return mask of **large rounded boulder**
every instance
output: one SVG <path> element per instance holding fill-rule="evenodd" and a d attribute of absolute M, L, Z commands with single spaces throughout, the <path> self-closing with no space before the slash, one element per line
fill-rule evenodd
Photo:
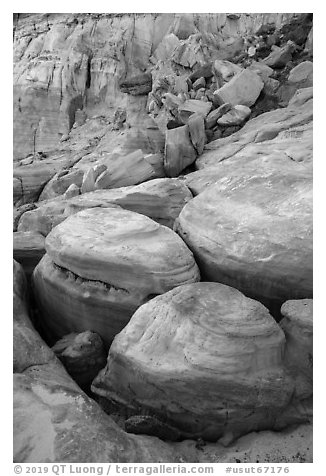
<path fill-rule="evenodd" d="M 312 298 L 312 185 L 310 175 L 291 173 L 278 173 L 274 171 L 269 174 L 233 179 L 225 178 L 198 195 L 184 207 L 177 221 L 176 229 L 192 251 L 205 280 L 219 282 L 235 287 L 247 295 L 268 305 L 276 304 L 291 299 Z"/>
<path fill-rule="evenodd" d="M 181 438 L 202 438 L 208 440 L 215 440 L 221 437 L 223 442 L 227 442 L 240 435 L 252 431 L 275 428 L 290 423 L 284 412 L 290 405 L 293 393 L 293 380 L 289 377 L 283 365 L 285 338 L 283 331 L 262 304 L 246 297 L 236 289 L 221 284 L 203 282 L 180 286 L 161 296 L 156 297 L 138 309 L 122 332 L 116 336 L 110 349 L 107 365 L 93 382 L 92 390 L 104 399 L 122 406 L 129 415 L 143 415 L 154 417 L 178 431 Z"/>
<path fill-rule="evenodd" d="M 179 285 L 200 280 L 199 271 L 192 254 L 178 235 L 169 229 L 140 214 L 118 208 L 107 209 L 95 208 L 82 211 L 68 218 L 52 230 L 46 238 L 45 246 L 47 252 L 35 270 L 33 275 L 34 287 L 44 326 L 53 336 L 59 338 L 68 333 L 89 330 L 97 332 L 107 343 L 111 342 L 116 333 L 120 332 L 137 308 L 154 296 L 166 292 Z"/>

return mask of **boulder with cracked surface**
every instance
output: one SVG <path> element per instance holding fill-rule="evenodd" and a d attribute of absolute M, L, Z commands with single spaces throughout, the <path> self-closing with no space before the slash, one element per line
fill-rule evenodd
<path fill-rule="evenodd" d="M 201 438 L 214 441 L 219 438 L 226 445 L 235 438 L 250 431 L 277 428 L 291 423 L 284 412 L 292 403 L 294 381 L 288 376 L 283 363 L 283 353 L 285 342 L 284 333 L 262 304 L 246 297 L 236 289 L 217 283 L 202 282 L 181 286 L 152 300 L 138 309 L 126 327 L 115 339 L 109 351 L 107 367 L 101 371 L 92 386 L 93 391 L 103 397 L 120 404 L 130 414 L 141 414 L 153 416 L 178 430 L 183 438 Z"/>
<path fill-rule="evenodd" d="M 184 283 L 199 281 L 200 277 L 198 268 L 190 251 L 178 235 L 169 229 L 140 214 L 118 208 L 103 209 L 95 208 L 85 210 L 69 217 L 53 229 L 46 239 L 46 254 L 35 269 L 33 276 L 36 297 L 42 316 L 42 321 L 45 329 L 51 336 L 59 338 L 68 333 L 92 330 L 98 333 L 106 343 L 110 344 L 115 335 L 126 325 L 135 310 L 154 295 L 160 294 Z"/>

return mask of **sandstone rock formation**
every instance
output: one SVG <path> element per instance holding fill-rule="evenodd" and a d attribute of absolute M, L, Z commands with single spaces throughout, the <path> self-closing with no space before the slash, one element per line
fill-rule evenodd
<path fill-rule="evenodd" d="M 63 364 L 66 370 L 81 388 L 85 390 L 89 389 L 91 383 L 101 369 L 105 367 L 107 354 L 102 339 L 95 333 L 90 331 L 86 331 L 79 334 L 75 333 L 69 334 L 60 339 L 52 348 L 53 351 Z"/>
<path fill-rule="evenodd" d="M 304 299 L 302 300 L 291 300 L 286 302 L 282 305 L 281 312 L 284 317 L 280 323 L 286 337 L 286 341 L 285 358 L 288 366 L 294 369 L 294 372 L 304 380 L 297 392 L 303 392 L 308 397 L 312 395 L 313 366 L 313 301 L 310 299 Z"/>
<path fill-rule="evenodd" d="M 95 461 L 298 462 L 311 461 L 312 365 L 312 87 L 313 76 L 312 13 L 140 14 L 106 13 L 42 14 L 14 14 L 14 160 L 13 181 L 14 203 L 14 256 L 25 266 L 27 281 L 18 264 L 14 264 L 14 360 L 15 382 L 15 459 L 19 462 Z M 112 419 L 82 393 L 76 382 L 91 396 L 90 381 L 105 364 L 105 355 L 112 344 L 107 366 L 94 381 L 95 397 Z M 75 380 L 70 377 L 43 339 L 54 348 Z M 149 434 L 170 441 L 169 447 L 157 439 L 134 435 Z M 103 338 L 105 349 L 92 345 Z M 301 424 L 298 429 L 283 430 L 291 424 Z"/>
<path fill-rule="evenodd" d="M 279 427 L 288 423 L 284 411 L 291 403 L 294 382 L 288 377 L 283 364 L 284 334 L 263 305 L 246 297 L 235 289 L 216 283 L 197 283 L 181 286 L 152 300 L 138 309 L 126 327 L 115 339 L 110 349 L 107 366 L 95 380 L 92 387 L 93 391 L 124 406 L 132 414 L 140 413 L 153 415 L 179 430 L 183 437 L 201 438 L 214 441 L 221 436 L 224 443 L 228 443 L 234 438 L 249 431 Z"/>
<path fill-rule="evenodd" d="M 135 310 L 154 295 L 161 294 L 179 285 L 200 280 L 199 271 L 191 253 L 181 239 L 171 230 L 154 222 L 145 216 L 118 208 L 106 209 L 95 208 L 82 211 L 68 218 L 52 230 L 45 240 L 47 253 L 36 268 L 33 275 L 36 297 L 43 315 L 44 325 L 53 335 L 59 338 L 68 333 L 89 330 L 96 331 L 108 344 L 126 324 Z"/>
<path fill-rule="evenodd" d="M 177 179 L 164 178 L 166 179 L 155 179 L 136 186 L 125 187 L 108 190 L 98 190 L 80 195 L 80 196 L 69 199 L 52 200 L 44 203 L 38 203 L 37 207 L 22 214 L 17 225 L 20 232 L 35 230 L 45 236 L 51 231 L 51 229 L 62 221 L 67 217 L 84 209 L 99 207 L 103 208 L 116 206 L 145 215 L 151 218 L 161 224 L 172 228 L 175 220 L 178 216 L 186 203 L 192 199 L 192 195 L 188 188 Z"/>
<path fill-rule="evenodd" d="M 31 275 L 35 267 L 45 253 L 44 236 L 37 232 L 33 231 L 28 231 L 24 232 L 13 232 L 13 255 L 14 259 L 22 265 L 24 270 L 27 275 Z"/>
<path fill-rule="evenodd" d="M 26 285 L 23 271 L 20 265 L 14 261 L 14 388 L 14 438 L 13 459 L 15 463 L 84 462 L 143 462 L 178 461 L 178 454 L 158 439 L 139 436 L 127 435 L 100 408 L 94 401 L 85 395 L 67 373 L 52 351 L 47 347 L 33 327 L 29 318 L 25 299 Z"/>
<path fill-rule="evenodd" d="M 257 74 L 247 69 L 238 73 L 228 82 L 214 93 L 225 103 L 229 103 L 234 106 L 239 105 L 251 106 L 257 99 L 263 87 L 263 83 Z"/>
<path fill-rule="evenodd" d="M 177 221 L 177 230 L 193 252 L 204 279 L 224 283 L 240 289 L 245 294 L 263 301 L 269 305 L 276 301 L 281 303 L 288 299 L 310 298 L 312 294 L 312 196 L 311 177 L 294 173 L 281 174 L 276 171 L 268 175 L 245 177 L 238 176 L 236 180 L 223 179 L 221 187 L 217 184 L 210 187 L 196 197 L 184 207 Z"/>

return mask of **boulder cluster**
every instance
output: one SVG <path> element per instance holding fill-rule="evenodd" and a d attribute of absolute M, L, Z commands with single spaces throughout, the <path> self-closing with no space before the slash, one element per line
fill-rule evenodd
<path fill-rule="evenodd" d="M 39 115 L 34 141 L 41 150 L 31 150 L 27 138 L 25 151 L 19 136 L 14 161 L 14 356 L 15 391 L 14 454 L 15 462 L 160 462 L 199 461 L 194 446 L 191 457 L 185 455 L 184 440 L 214 442 L 222 455 L 225 447 L 232 447 L 249 433 L 279 431 L 297 426 L 310 428 L 312 416 L 312 60 L 312 17 L 307 14 L 290 14 L 138 15 L 129 44 L 124 37 L 130 34 L 130 15 L 23 15 L 15 19 L 16 88 L 17 116 L 14 123 L 26 138 L 29 133 L 23 120 L 35 98 L 32 121 Z M 60 66 L 65 85 L 59 91 L 54 70 Z M 47 98 L 43 97 L 44 81 L 48 80 Z"/>

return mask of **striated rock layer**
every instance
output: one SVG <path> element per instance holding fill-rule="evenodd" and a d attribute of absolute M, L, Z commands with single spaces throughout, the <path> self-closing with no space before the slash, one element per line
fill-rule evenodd
<path fill-rule="evenodd" d="M 125 187 L 109 190 L 98 190 L 67 199 L 60 197 L 60 199 L 52 200 L 42 203 L 39 202 L 36 209 L 25 212 L 20 218 L 18 224 L 18 231 L 37 231 L 45 236 L 51 231 L 51 229 L 62 221 L 68 216 L 87 208 L 93 208 L 97 207 L 106 208 L 112 207 L 116 205 L 128 210 L 136 212 L 147 216 L 161 224 L 172 228 L 175 220 L 186 203 L 192 199 L 192 194 L 186 186 L 175 179 L 155 179 L 136 186 Z"/>
<path fill-rule="evenodd" d="M 269 305 L 291 299 L 312 298 L 312 179 L 309 175 L 293 172 L 284 173 L 275 171 L 269 174 L 240 176 L 232 179 L 225 179 L 207 188 L 184 207 L 177 221 L 177 230 L 194 254 L 204 279 L 219 282 L 233 286 L 250 296 L 258 299 Z"/>
<path fill-rule="evenodd" d="M 33 327 L 28 315 L 26 300 L 26 282 L 22 267 L 14 260 L 14 311 L 13 315 L 14 347 L 14 393 L 13 462 L 20 463 L 76 462 L 81 463 L 98 462 L 143 462 L 175 462 L 179 460 L 174 450 L 156 438 L 128 435 L 119 428 L 108 415 L 106 415 L 96 403 L 85 395 L 67 373 L 52 351 L 48 348 Z"/>
<path fill-rule="evenodd" d="M 238 436 L 253 430 L 279 428 L 292 422 L 292 416 L 287 416 L 286 412 L 291 403 L 295 382 L 288 376 L 283 364 L 285 337 L 283 332 L 262 304 L 246 297 L 235 289 L 216 283 L 196 283 L 182 286 L 152 300 L 137 310 L 128 324 L 114 340 L 109 353 L 107 366 L 94 381 L 92 388 L 94 392 L 125 407 L 132 414 L 152 414 L 167 424 L 178 429 L 182 437 L 200 438 L 213 441 L 220 437 L 225 444 Z M 308 416 L 297 413 L 296 418 L 304 420 Z"/>
<path fill-rule="evenodd" d="M 70 217 L 53 229 L 46 239 L 46 254 L 34 271 L 34 279 L 35 293 L 41 309 L 46 328 L 58 337 L 71 332 L 80 332 L 88 329 L 96 332 L 109 344 L 116 333 L 124 327 L 135 310 L 154 295 L 161 294 L 179 285 L 200 280 L 199 271 L 191 253 L 178 235 L 168 228 L 158 224 L 145 216 L 119 208 L 105 209 L 95 208 L 82 211 Z"/>

